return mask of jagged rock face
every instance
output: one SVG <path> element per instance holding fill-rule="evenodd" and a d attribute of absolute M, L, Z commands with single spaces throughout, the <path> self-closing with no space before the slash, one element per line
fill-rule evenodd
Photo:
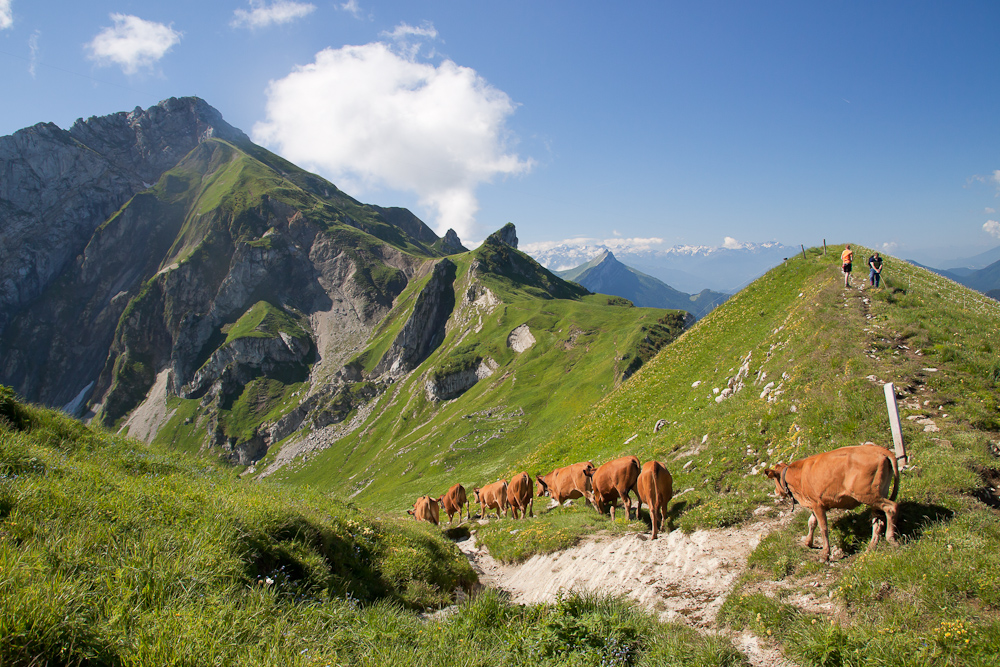
<path fill-rule="evenodd" d="M 448 259 L 442 259 L 435 266 L 430 279 L 419 295 L 412 313 L 389 349 L 375 368 L 373 375 L 377 376 L 386 375 L 398 377 L 414 369 L 428 357 L 444 340 L 448 320 L 455 306 L 454 282 L 456 275 L 456 265 Z"/>
<path fill-rule="evenodd" d="M 217 111 L 198 98 L 169 99 L 147 110 L 77 121 L 68 132 L 52 124 L 40 124 L 0 138 L 0 335 L 18 311 L 40 295 L 76 256 L 82 252 L 96 229 L 135 194 L 145 189 L 201 141 L 213 136 L 235 141 L 249 141 L 243 133 L 228 125 Z"/>
<path fill-rule="evenodd" d="M 516 229 L 514 223 L 508 223 L 499 230 L 490 236 L 496 237 L 498 240 L 515 249 L 518 247 L 518 239 L 516 235 Z"/>

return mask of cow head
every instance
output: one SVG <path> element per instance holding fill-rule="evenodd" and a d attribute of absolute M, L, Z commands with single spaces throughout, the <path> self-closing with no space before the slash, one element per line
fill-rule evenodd
<path fill-rule="evenodd" d="M 481 489 L 477 487 L 473 487 L 473 493 L 475 500 L 476 503 L 482 503 L 482 501 L 480 495 Z"/>
<path fill-rule="evenodd" d="M 536 479 L 536 497 L 542 497 L 550 495 L 548 486 L 543 476 L 537 474 Z"/>
<path fill-rule="evenodd" d="M 790 495 L 786 487 L 783 483 L 782 474 L 788 467 L 785 463 L 780 463 L 771 468 L 764 469 L 764 474 L 768 477 L 774 480 L 776 493 L 779 498 L 784 499 Z"/>

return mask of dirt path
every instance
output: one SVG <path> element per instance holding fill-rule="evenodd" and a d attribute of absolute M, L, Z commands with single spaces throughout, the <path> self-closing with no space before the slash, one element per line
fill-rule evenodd
<path fill-rule="evenodd" d="M 628 596 L 645 608 L 658 614 L 662 621 L 684 623 L 708 632 L 714 632 L 716 615 L 736 580 L 746 567 L 748 556 L 767 534 L 791 520 L 791 514 L 786 512 L 780 516 L 733 528 L 695 531 L 689 535 L 677 530 L 651 541 L 648 533 L 613 536 L 606 533 L 594 535 L 575 547 L 553 554 L 535 556 L 520 565 L 506 565 L 495 560 L 484 547 L 477 545 L 474 535 L 458 544 L 477 572 L 483 585 L 507 591 L 515 603 L 553 603 L 561 591 L 582 590 Z M 764 645 L 755 635 L 745 632 L 730 635 L 736 646 L 745 653 L 753 665 L 764 667 L 784 667 L 792 664 L 784 659 L 778 650 Z"/>

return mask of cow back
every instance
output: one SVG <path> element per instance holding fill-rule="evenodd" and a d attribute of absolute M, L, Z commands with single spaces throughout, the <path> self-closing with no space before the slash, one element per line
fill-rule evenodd
<path fill-rule="evenodd" d="M 657 505 L 664 512 L 672 496 L 672 477 L 666 467 L 658 461 L 649 461 L 643 465 L 636 484 L 636 489 L 641 501 L 651 508 Z"/>

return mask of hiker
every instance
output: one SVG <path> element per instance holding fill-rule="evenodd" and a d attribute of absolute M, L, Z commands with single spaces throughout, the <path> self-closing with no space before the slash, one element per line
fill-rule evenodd
<path fill-rule="evenodd" d="M 849 244 L 847 244 L 841 256 L 842 264 L 842 268 L 845 278 L 845 288 L 850 288 L 850 275 L 852 268 L 853 253 Z"/>
<path fill-rule="evenodd" d="M 880 286 L 880 276 L 883 261 L 878 252 L 876 251 L 868 260 L 868 264 L 870 268 L 870 274 L 869 281 L 871 286 L 876 288 Z"/>

